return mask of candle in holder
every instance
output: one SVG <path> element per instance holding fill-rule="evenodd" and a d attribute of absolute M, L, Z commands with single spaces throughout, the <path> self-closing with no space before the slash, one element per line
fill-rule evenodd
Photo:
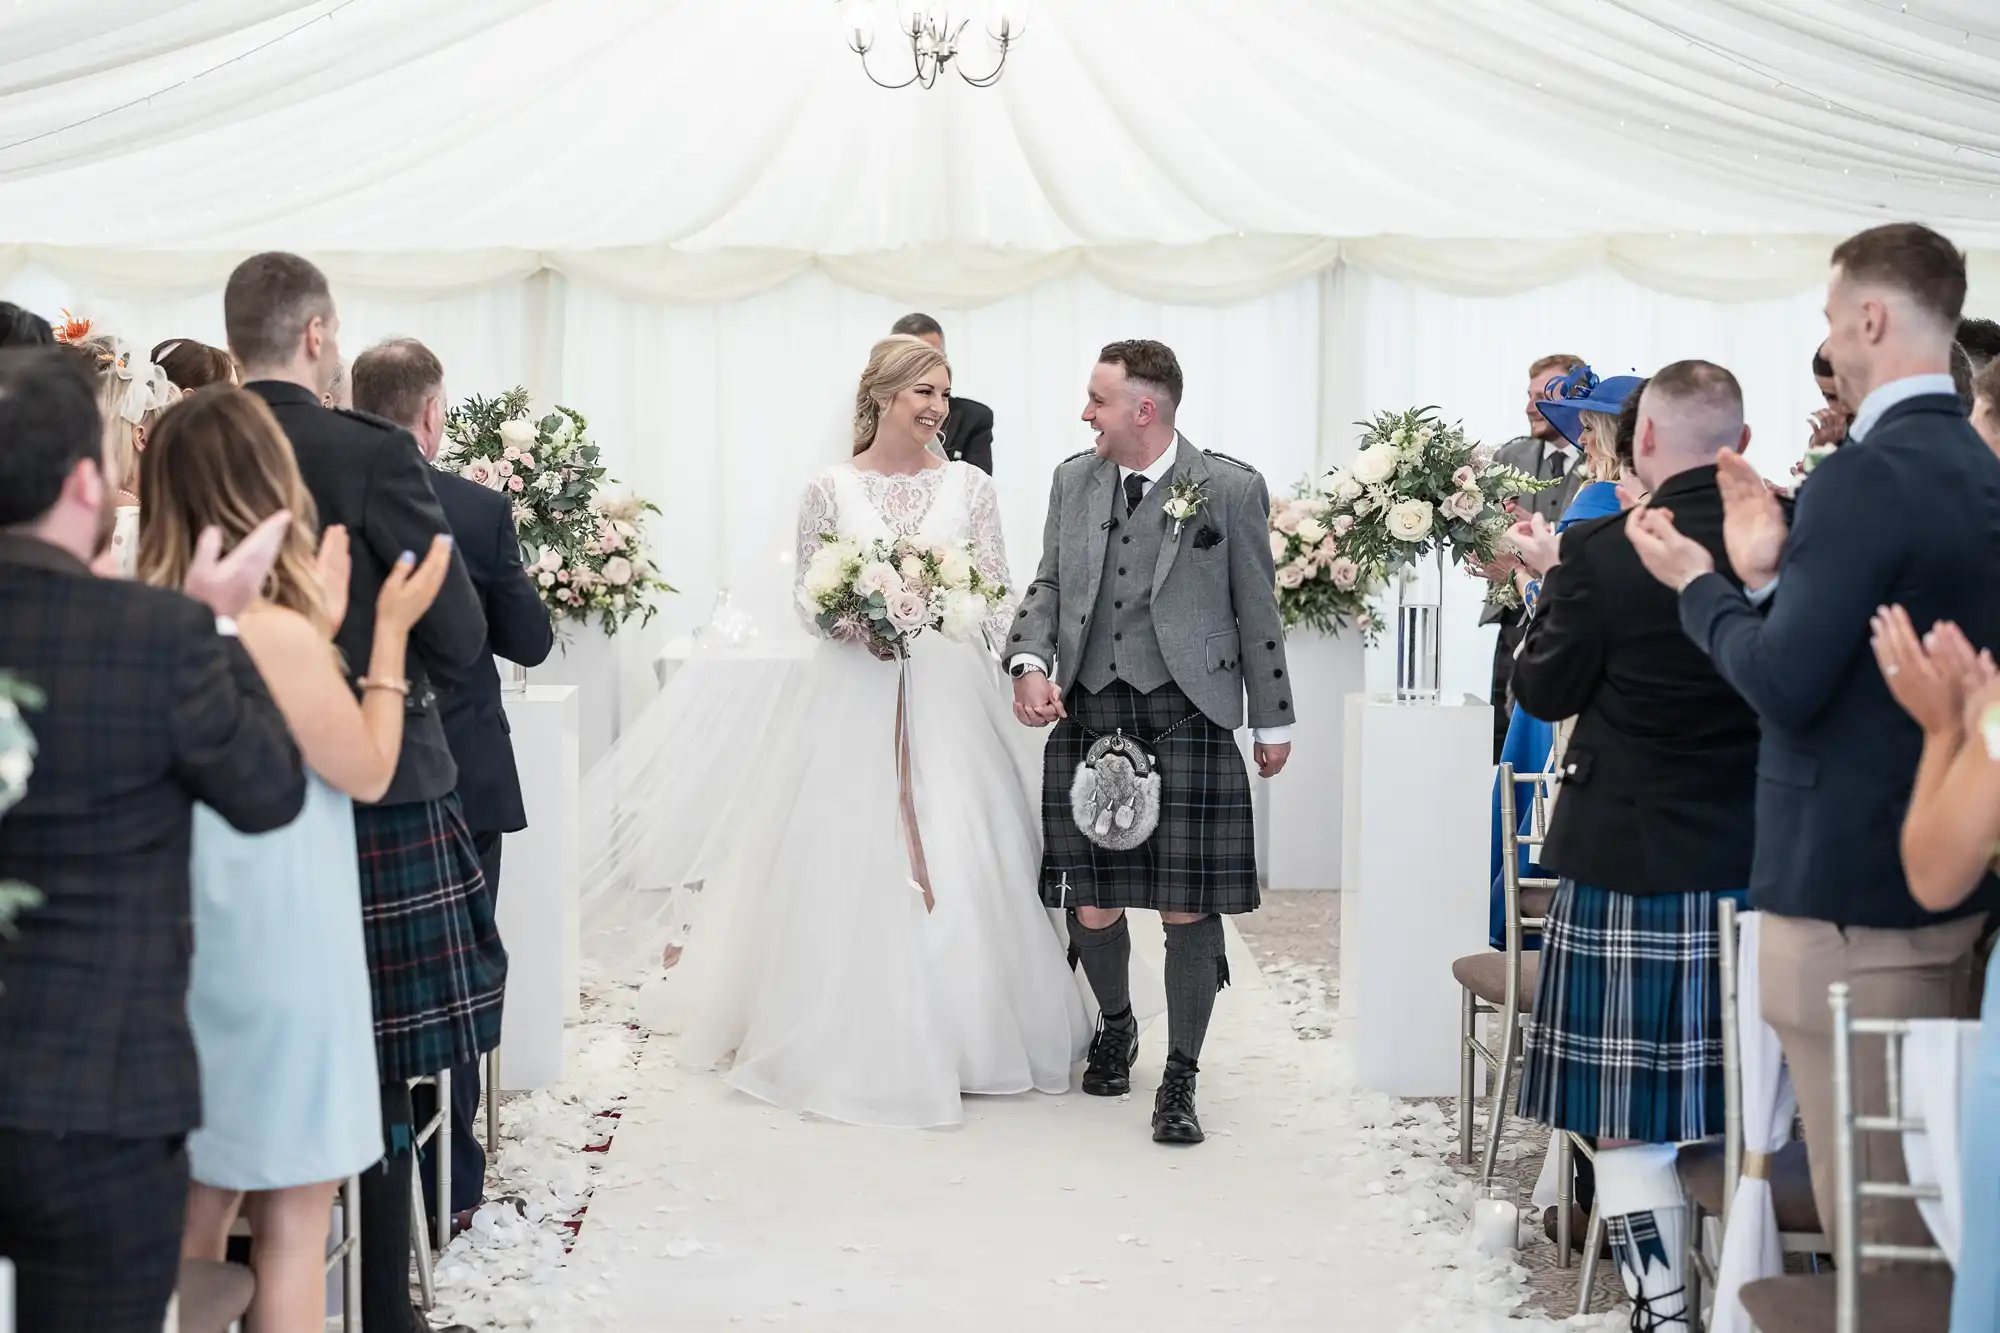
<path fill-rule="evenodd" d="M 1514 1199 L 1512 1185 L 1492 1183 L 1479 1188 L 1473 1204 L 1471 1235 L 1478 1249 L 1488 1254 L 1505 1254 L 1517 1251 L 1519 1244 L 1520 1210 Z"/>

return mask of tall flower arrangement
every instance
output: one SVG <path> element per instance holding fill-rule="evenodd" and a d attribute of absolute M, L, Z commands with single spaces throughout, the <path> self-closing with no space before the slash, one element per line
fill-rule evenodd
<path fill-rule="evenodd" d="M 656 612 L 653 598 L 676 590 L 663 579 L 644 549 L 644 516 L 660 512 L 651 502 L 601 494 L 607 475 L 582 413 L 560 405 L 537 415 L 526 389 L 517 387 L 491 400 L 473 396 L 447 413 L 445 441 L 435 465 L 509 496 L 525 563 L 544 603 L 558 622 L 596 620 L 608 635 L 635 617 L 645 624 Z"/>
<path fill-rule="evenodd" d="M 36 740 L 22 716 L 22 710 L 40 708 L 45 701 L 41 691 L 11 673 L 0 671 L 0 816 L 25 797 L 37 750 Z M 30 886 L 14 881 L 0 880 L 0 938 L 13 934 L 12 920 L 21 911 L 38 905 L 42 896 Z"/>
<path fill-rule="evenodd" d="M 1338 532 L 1339 553 L 1360 567 L 1394 575 L 1431 551 L 1448 548 L 1454 561 L 1492 561 L 1512 518 L 1504 507 L 1508 500 L 1552 484 L 1494 462 L 1489 450 L 1468 438 L 1460 425 L 1442 423 L 1435 408 L 1426 407 L 1382 413 L 1363 425 L 1362 448 L 1348 468 L 1330 470 L 1319 482 L 1319 495 L 1328 501 L 1327 525 Z"/>
<path fill-rule="evenodd" d="M 1351 516 L 1334 516 L 1332 499 L 1307 481 L 1300 482 L 1290 498 L 1273 501 L 1269 516 L 1269 537 L 1277 574 L 1277 597 L 1286 630 L 1301 626 L 1330 635 L 1352 626 L 1371 644 L 1379 633 L 1380 619 L 1369 602 L 1383 581 L 1380 569 L 1363 566 L 1341 550 L 1340 542 L 1354 524 Z"/>

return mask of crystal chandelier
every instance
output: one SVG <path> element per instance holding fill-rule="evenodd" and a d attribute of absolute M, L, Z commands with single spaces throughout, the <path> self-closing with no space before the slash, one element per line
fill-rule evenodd
<path fill-rule="evenodd" d="M 848 45 L 860 58 L 865 75 L 880 87 L 893 90 L 916 84 L 927 90 L 933 87 L 949 67 L 967 84 L 980 88 L 992 87 L 1002 75 L 1010 48 L 1022 35 L 1023 25 L 1017 13 L 1004 6 L 996 6 L 985 31 L 998 56 L 990 70 L 982 74 L 969 74 L 962 64 L 955 64 L 964 52 L 963 37 L 972 20 L 954 17 L 945 7 L 904 1 L 896 7 L 895 21 L 898 38 L 908 43 L 912 59 L 912 74 L 900 82 L 889 82 L 878 76 L 868 61 L 875 44 L 877 25 L 869 4 L 851 5 L 846 18 Z"/>

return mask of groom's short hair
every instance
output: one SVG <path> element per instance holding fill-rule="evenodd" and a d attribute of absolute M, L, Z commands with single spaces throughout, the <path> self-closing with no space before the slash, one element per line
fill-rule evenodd
<path fill-rule="evenodd" d="M 1183 393 L 1182 370 L 1172 349 L 1158 341 L 1140 339 L 1115 342 L 1104 347 L 1099 356 L 1099 363 L 1123 367 L 1129 382 L 1140 384 L 1165 396 L 1169 410 L 1177 408 Z"/>

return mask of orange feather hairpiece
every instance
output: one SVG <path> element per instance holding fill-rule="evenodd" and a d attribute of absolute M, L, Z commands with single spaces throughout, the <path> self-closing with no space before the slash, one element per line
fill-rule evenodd
<path fill-rule="evenodd" d="M 90 336 L 92 323 L 89 319 L 76 317 L 65 307 L 62 311 L 63 323 L 53 330 L 53 335 L 56 341 L 67 344 L 79 343 Z"/>

